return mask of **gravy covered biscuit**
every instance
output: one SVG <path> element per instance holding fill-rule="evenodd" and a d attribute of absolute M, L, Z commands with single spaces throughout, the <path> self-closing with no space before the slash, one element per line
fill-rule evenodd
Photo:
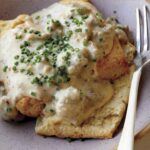
<path fill-rule="evenodd" d="M 0 83 L 0 115 L 6 120 L 17 120 L 18 116 L 25 116 L 38 118 L 35 129 L 37 134 L 49 136 L 67 137 L 74 138 L 111 138 L 118 126 L 123 116 L 127 104 L 130 87 L 131 78 L 134 70 L 133 60 L 134 56 L 135 48 L 131 43 L 126 28 L 113 21 L 105 20 L 102 15 L 91 3 L 86 0 L 64 0 L 53 4 L 49 7 L 42 10 L 31 15 L 19 15 L 16 19 L 8 21 L 0 21 Z"/>

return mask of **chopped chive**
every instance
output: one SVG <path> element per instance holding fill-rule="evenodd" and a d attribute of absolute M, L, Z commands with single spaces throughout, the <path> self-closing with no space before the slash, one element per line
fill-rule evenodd
<path fill-rule="evenodd" d="M 42 44 L 40 45 L 35 49 L 38 50 L 42 49 L 44 45 Z"/>
<path fill-rule="evenodd" d="M 50 27 L 49 27 L 47 27 L 47 31 L 49 31 L 50 33 L 51 29 Z"/>
<path fill-rule="evenodd" d="M 62 26 L 59 20 L 52 20 L 52 21 L 54 24 L 55 25 L 59 27 Z"/>
<path fill-rule="evenodd" d="M 67 32 L 67 36 L 70 38 L 72 36 L 73 32 L 74 31 L 70 30 Z"/>
<path fill-rule="evenodd" d="M 102 42 L 103 40 L 103 38 L 101 36 L 99 39 L 99 42 Z"/>
<path fill-rule="evenodd" d="M 83 43 L 84 46 L 88 46 L 88 40 L 84 40 Z"/>
<path fill-rule="evenodd" d="M 96 13 L 96 15 L 95 15 L 98 20 L 102 20 L 102 14 L 100 13 Z"/>
<path fill-rule="evenodd" d="M 17 66 L 18 66 L 19 62 L 15 62 L 14 65 Z"/>
<path fill-rule="evenodd" d="M 41 36 L 41 32 L 39 31 L 34 31 L 34 34 Z"/>
<path fill-rule="evenodd" d="M 76 18 L 73 18 L 72 22 L 76 24 L 78 26 L 82 25 L 84 23 L 80 21 Z"/>
<path fill-rule="evenodd" d="M 82 32 L 82 29 L 80 28 L 76 29 L 75 28 L 75 32 Z"/>
<path fill-rule="evenodd" d="M 36 20 L 40 19 L 40 16 L 36 16 L 35 18 Z"/>
<path fill-rule="evenodd" d="M 20 73 L 21 71 L 22 73 L 25 72 L 25 69 L 20 69 Z"/>
<path fill-rule="evenodd" d="M 93 62 L 96 62 L 96 59 L 92 59 Z"/>
<path fill-rule="evenodd" d="M 85 15 L 83 16 L 82 17 L 83 21 L 84 20 L 88 18 L 88 17 L 89 16 Z"/>
<path fill-rule="evenodd" d="M 69 27 L 70 25 L 71 24 L 67 21 L 65 21 L 66 26 Z"/>
<path fill-rule="evenodd" d="M 21 64 L 22 63 L 26 60 L 25 59 L 23 56 L 20 60 Z"/>
<path fill-rule="evenodd" d="M 31 92 L 32 97 L 33 96 L 36 96 L 36 92 Z"/>
<path fill-rule="evenodd" d="M 75 12 L 75 9 L 72 9 L 71 12 Z"/>
<path fill-rule="evenodd" d="M 11 112 L 12 110 L 12 108 L 8 107 L 6 108 L 6 112 Z"/>
<path fill-rule="evenodd" d="M 25 33 L 27 33 L 27 29 L 25 27 L 24 32 Z"/>
<path fill-rule="evenodd" d="M 17 60 L 18 58 L 19 60 L 19 55 L 17 55 L 13 58 Z"/>
<path fill-rule="evenodd" d="M 51 114 L 52 113 L 55 113 L 55 110 L 54 109 L 50 109 Z"/>
<path fill-rule="evenodd" d="M 12 69 L 14 70 L 12 71 L 14 71 L 18 70 L 17 69 L 16 65 L 15 67 L 14 65 Z"/>
<path fill-rule="evenodd" d="M 16 35 L 16 39 L 22 39 L 23 36 L 21 35 Z"/>
<path fill-rule="evenodd" d="M 85 32 L 88 32 L 90 30 L 86 29 L 85 28 Z"/>
<path fill-rule="evenodd" d="M 4 72 L 6 72 L 8 68 L 8 66 L 4 66 L 3 71 Z"/>
<path fill-rule="evenodd" d="M 34 84 L 38 84 L 38 85 L 42 86 L 43 84 L 38 77 L 34 77 L 31 83 Z"/>
<path fill-rule="evenodd" d="M 30 42 L 28 41 L 24 41 L 24 46 L 26 47 L 30 46 Z"/>
<path fill-rule="evenodd" d="M 52 20 L 48 20 L 47 23 L 47 25 L 49 25 L 51 21 Z"/>
<path fill-rule="evenodd" d="M 33 76 L 33 72 L 31 70 L 27 70 L 26 73 L 26 74 L 31 76 L 32 74 Z"/>
<path fill-rule="evenodd" d="M 33 33 L 34 31 L 32 28 L 29 32 L 29 33 Z"/>

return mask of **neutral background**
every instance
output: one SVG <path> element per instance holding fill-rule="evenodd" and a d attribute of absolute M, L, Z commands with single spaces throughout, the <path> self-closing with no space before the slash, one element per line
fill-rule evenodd
<path fill-rule="evenodd" d="M 44 138 L 36 135 L 34 131 L 34 125 L 35 125 L 34 121 L 30 121 L 25 123 L 19 124 L 11 123 L 7 123 L 3 121 L 0 121 L 0 150 L 43 150 L 41 149 L 48 150 L 105 150 L 109 150 L 117 144 L 120 137 L 120 132 L 116 133 L 115 137 L 113 139 L 105 140 L 88 140 L 84 142 L 78 141 L 69 143 L 65 140 L 54 138 Z M 144 4 L 149 4 L 144 0 L 90 0 L 95 4 L 99 10 L 104 13 L 104 16 L 116 16 L 122 24 L 128 24 L 132 32 L 133 30 L 134 39 L 135 37 L 136 26 L 135 11 L 136 7 L 142 8 Z M 11 19 L 21 13 L 29 13 L 29 14 L 33 12 L 41 9 L 48 6 L 56 0 L 0 0 L 0 19 Z M 139 93 L 138 108 L 137 112 L 135 132 L 139 132 L 143 128 L 150 122 L 150 65 L 144 69 L 141 81 Z M 150 132 L 142 140 L 138 140 L 136 147 L 136 150 L 150 150 Z M 144 140 L 145 142 L 144 146 L 140 147 Z"/>

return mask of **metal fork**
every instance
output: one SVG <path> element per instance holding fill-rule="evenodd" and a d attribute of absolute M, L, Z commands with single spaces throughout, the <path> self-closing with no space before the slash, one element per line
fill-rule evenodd
<path fill-rule="evenodd" d="M 148 22 L 147 18 L 148 14 L 147 6 L 144 6 L 143 9 L 143 15 L 144 31 L 144 35 L 143 48 L 141 45 L 141 30 L 142 26 L 141 21 L 141 12 L 139 8 L 136 9 L 136 14 L 137 26 L 136 37 L 137 55 L 135 59 L 135 63 L 137 67 L 136 70 L 133 75 L 132 79 L 130 92 L 129 97 L 129 101 L 126 116 L 124 125 L 120 141 L 118 146 L 118 150 L 133 150 L 134 148 L 134 130 L 135 118 L 137 101 L 138 89 L 141 75 L 143 67 L 150 62 L 150 51 L 148 51 L 149 46 L 148 35 Z"/>

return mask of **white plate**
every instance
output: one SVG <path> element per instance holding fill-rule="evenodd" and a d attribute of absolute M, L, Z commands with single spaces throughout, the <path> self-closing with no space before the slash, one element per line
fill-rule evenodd
<path fill-rule="evenodd" d="M 108 150 L 113 148 L 118 142 L 121 133 L 117 133 L 113 139 L 103 140 L 88 140 L 83 142 L 77 141 L 70 143 L 65 140 L 56 138 L 44 138 L 35 134 L 34 129 L 35 122 L 34 121 L 23 123 L 18 124 L 3 122 L 5 121 L 0 121 L 0 149 L 3 150 L 43 150 L 41 149 L 48 150 Z M 135 38 L 135 30 L 136 26 L 135 11 L 136 7 L 142 8 L 145 2 L 144 0 L 125 0 L 127 1 L 119 0 L 92 0 L 93 4 L 106 16 L 116 16 L 122 24 L 128 25 L 133 32 Z M 4 0 L 0 0 L 0 19 L 10 19 L 16 16 L 21 13 L 31 13 L 38 10 L 48 6 L 54 2 L 54 0 Z M 138 132 L 143 128 L 150 122 L 150 99 L 150 76 L 149 78 L 150 70 L 150 66 L 147 66 L 144 70 L 141 82 L 139 95 L 138 110 L 137 114 L 135 131 Z M 118 11 L 115 14 L 114 11 Z"/>

